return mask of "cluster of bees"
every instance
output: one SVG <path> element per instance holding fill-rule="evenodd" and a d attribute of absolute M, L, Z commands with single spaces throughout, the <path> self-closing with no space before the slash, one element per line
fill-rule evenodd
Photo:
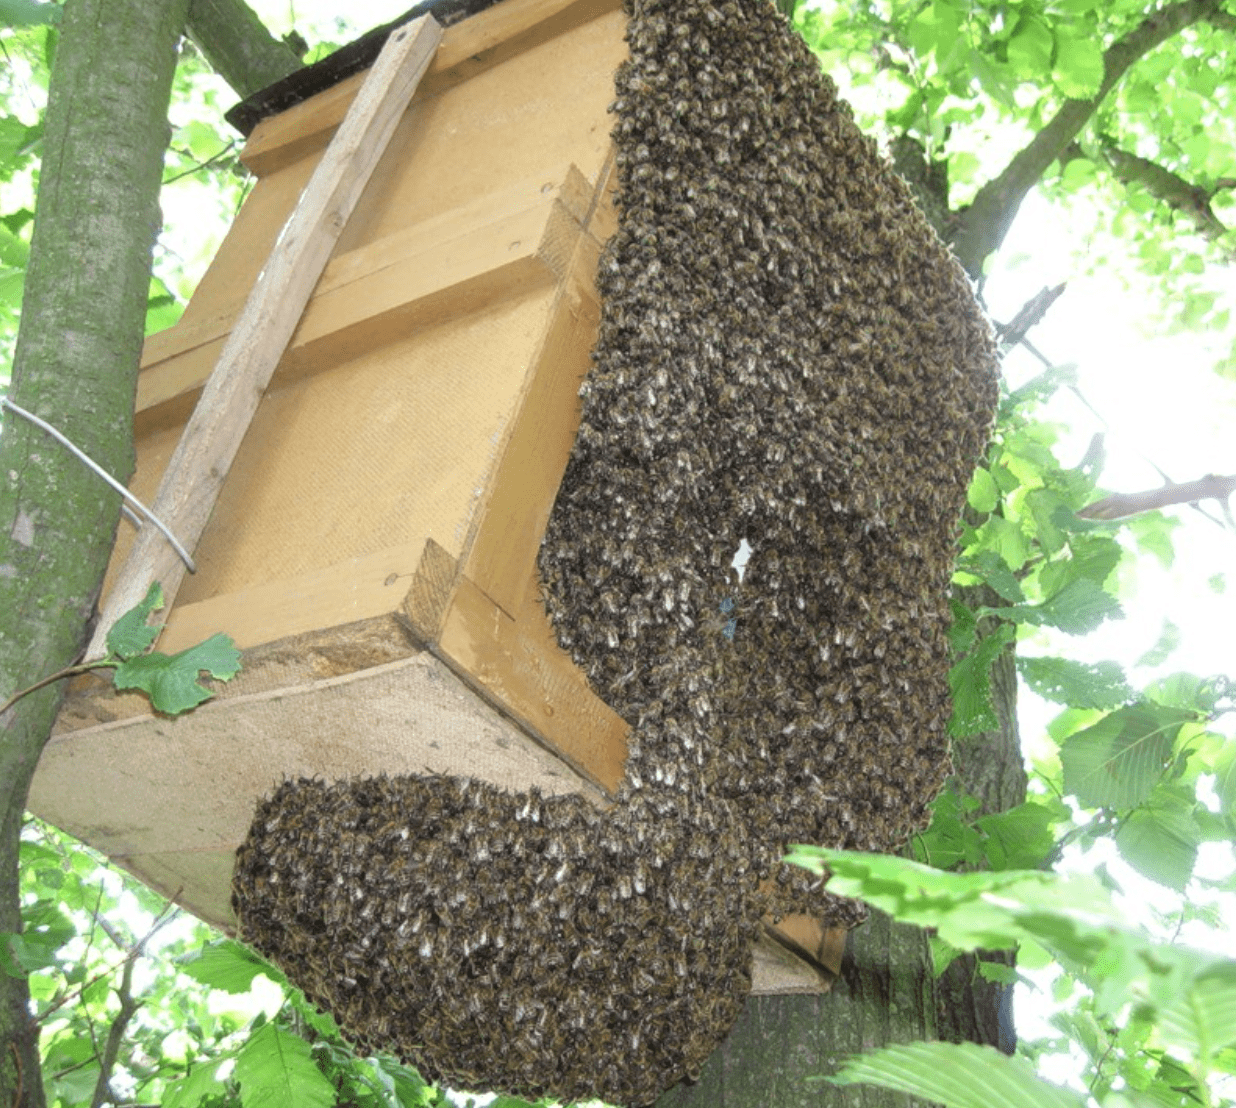
<path fill-rule="evenodd" d="M 763 914 L 807 910 L 836 927 L 857 924 L 863 909 L 779 865 L 789 842 L 890 852 L 920 826 L 949 769 L 946 623 L 955 528 L 973 466 L 984 448 L 997 398 L 994 347 L 965 277 L 769 0 L 629 0 L 630 59 L 615 77 L 620 223 L 601 261 L 602 319 L 576 443 L 541 550 L 540 569 L 556 633 L 598 691 L 632 726 L 626 776 L 612 809 L 602 812 L 575 796 L 510 795 L 484 783 L 445 777 L 287 782 L 260 806 L 238 858 L 233 897 L 243 937 L 275 960 L 363 1046 L 393 1050 L 448 1085 L 642 1105 L 699 1068 L 733 1023 L 750 988 L 752 948 Z M 733 561 L 743 539 L 752 552 L 741 575 Z"/>

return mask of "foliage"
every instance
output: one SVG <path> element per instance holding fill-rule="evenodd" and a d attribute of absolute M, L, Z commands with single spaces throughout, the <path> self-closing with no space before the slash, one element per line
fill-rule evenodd
<path fill-rule="evenodd" d="M 794 21 L 827 70 L 841 77 L 866 124 L 881 133 L 914 137 L 943 171 L 950 209 L 961 213 L 991 176 L 1070 99 L 1085 101 L 1098 91 L 1104 75 L 1104 48 L 1135 32 L 1154 8 L 1177 7 L 1130 0 L 1097 5 L 1078 0 L 1007 4 L 999 0 L 935 0 L 931 3 L 879 2 L 847 5 L 801 0 Z M 1099 105 L 1086 130 L 1056 153 L 1039 181 L 1039 194 L 1054 204 L 1054 218 L 1094 220 L 1086 256 L 1077 259 L 1083 271 L 1105 264 L 1113 252 L 1130 257 L 1163 329 L 1209 329 L 1225 336 L 1231 350 L 1217 369 L 1236 377 L 1236 344 L 1231 336 L 1232 306 L 1220 263 L 1230 263 L 1236 243 L 1236 180 L 1230 167 L 1236 124 L 1226 101 L 1236 69 L 1230 14 L 1218 13 L 1213 20 L 1198 20 L 1137 61 Z"/>
<path fill-rule="evenodd" d="M 228 635 L 220 633 L 171 656 L 150 649 L 162 627 L 148 625 L 149 614 L 163 607 L 162 587 L 155 581 L 140 605 L 122 615 L 107 635 L 109 655 L 92 666 L 114 668 L 114 683 L 117 690 L 138 689 L 147 694 L 156 710 L 171 715 L 180 714 L 197 706 L 215 694 L 199 682 L 198 677 L 203 670 L 218 680 L 228 680 L 240 670 L 240 653 Z"/>
<path fill-rule="evenodd" d="M 306 1108 L 336 1104 L 370 1108 L 445 1108 L 453 1102 L 391 1056 L 357 1057 L 330 1017 L 320 1013 L 272 967 L 232 940 L 221 938 L 63 833 L 32 820 L 23 833 L 21 864 L 25 933 L 0 936 L 4 971 L 28 973 L 42 1035 L 48 1103 L 67 1108 L 91 1103 L 104 1066 L 104 1043 L 109 1028 L 131 1006 L 121 1059 L 104 1077 L 120 1102 L 162 1103 L 167 1108 Z M 504 1108 L 529 1108 L 523 1102 L 507 1097 Z"/>
<path fill-rule="evenodd" d="M 902 921 L 933 928 L 949 952 L 1019 948 L 1019 959 L 1053 959 L 1091 994 L 1086 1014 L 1094 1026 L 1091 1091 L 1127 1085 L 1145 1098 L 1132 1100 L 1122 1091 L 1099 1097 L 1101 1104 L 1175 1103 L 1183 1090 L 1202 1104 L 1216 1104 L 1211 1077 L 1236 1072 L 1236 961 L 1155 939 L 1133 926 L 1098 879 L 1013 870 L 996 873 L 946 873 L 903 858 L 798 847 L 788 858 L 817 872 L 832 871 L 830 889 L 864 899 Z M 916 1043 L 912 1048 L 890 1048 L 852 1061 L 833 1079 L 841 1083 L 868 1081 L 894 1088 L 910 1089 L 955 1108 L 977 1105 L 1086 1104 L 1085 1099 L 1064 1093 L 988 1049 Z M 1148 1077 L 1148 1060 L 1158 1069 Z"/>

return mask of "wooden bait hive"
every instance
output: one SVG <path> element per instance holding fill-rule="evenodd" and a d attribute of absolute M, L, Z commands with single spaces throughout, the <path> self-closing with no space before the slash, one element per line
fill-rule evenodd
<path fill-rule="evenodd" d="M 949 770 L 947 618 L 955 526 L 996 405 L 994 344 L 966 280 L 803 45 L 766 0 L 630 0 L 625 14 L 603 0 L 508 0 L 452 25 L 349 219 L 293 331 L 197 549 L 201 569 L 172 608 L 165 649 L 226 628 L 248 649 L 246 676 L 214 704 L 174 724 L 110 696 L 74 702 L 35 788 L 41 811 L 223 923 L 228 875 L 241 935 L 274 960 L 362 1046 L 390 1048 L 453 1086 L 644 1104 L 701 1067 L 754 989 L 823 988 L 823 974 L 786 954 L 789 947 L 825 966 L 864 910 L 779 864 L 792 841 L 887 852 L 922 825 Z M 141 391 L 141 489 L 179 462 L 225 375 L 216 370 L 171 462 L 185 408 L 216 362 L 243 375 L 235 356 L 290 314 L 269 288 L 296 251 L 320 178 L 345 173 L 359 118 L 381 117 L 380 80 L 431 26 L 394 30 L 325 154 L 318 153 L 352 90 L 347 81 L 258 125 L 244 155 L 261 179 L 180 326 L 149 344 Z M 730 564 L 742 542 L 753 550 L 743 577 Z"/>
<path fill-rule="evenodd" d="M 204 707 L 175 721 L 152 714 L 143 697 L 113 693 L 89 678 L 77 682 L 40 764 L 29 801 L 31 810 L 80 838 L 207 921 L 231 931 L 230 886 L 234 857 L 259 799 L 286 777 L 428 772 L 478 777 L 507 789 L 582 794 L 604 807 L 622 779 L 627 727 L 556 643 L 541 603 L 535 557 L 579 420 L 579 395 L 600 313 L 594 281 L 600 249 L 615 227 L 610 107 L 615 70 L 627 54 L 620 0 L 507 0 L 445 29 L 442 44 L 342 235 L 248 432 L 195 556 L 199 571 L 183 583 L 157 646 L 169 654 L 223 630 L 244 650 L 244 671 Z M 148 503 L 242 305 L 365 74 L 361 72 L 256 123 L 241 158 L 257 181 L 178 324 L 146 340 L 137 401 L 138 468 L 131 489 Z M 845 936 L 794 917 L 758 949 L 753 985 L 757 993 L 827 989 Z M 123 524 L 110 579 L 132 545 L 132 530 Z"/>

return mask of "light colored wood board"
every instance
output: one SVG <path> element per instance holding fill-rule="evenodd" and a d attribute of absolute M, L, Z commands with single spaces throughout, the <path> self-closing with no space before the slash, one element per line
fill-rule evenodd
<path fill-rule="evenodd" d="M 170 653 L 189 646 L 220 631 L 229 634 L 243 649 L 293 636 L 399 612 L 424 548 L 423 540 L 358 556 L 290 579 L 265 582 L 193 603 L 181 602 L 172 610 L 158 648 Z"/>
<path fill-rule="evenodd" d="M 191 554 L 209 519 L 216 499 L 263 394 L 336 243 L 439 42 L 442 30 L 431 17 L 425 17 L 393 32 L 309 182 L 249 298 L 161 482 L 152 510 Z M 87 659 L 106 655 L 105 637 L 117 618 L 141 601 L 152 582 L 160 582 L 168 605 L 172 605 L 187 568 L 159 529 L 148 523 L 140 530 L 131 555 L 104 602 L 96 631 L 86 652 Z"/>
<path fill-rule="evenodd" d="M 426 544 L 401 610 L 405 620 L 414 635 L 425 645 L 437 643 L 452 596 L 458 572 L 457 560 L 430 538 Z"/>
<path fill-rule="evenodd" d="M 295 206 L 319 159 L 320 151 L 314 157 L 291 164 L 282 171 L 257 181 L 242 203 L 208 267 L 198 282 L 181 318 L 174 327 L 147 337 L 142 362 L 158 356 L 159 345 L 169 339 L 176 343 L 176 332 L 227 311 L 230 319 L 238 313 L 246 295 L 255 282 L 271 251 L 281 230 Z"/>
<path fill-rule="evenodd" d="M 149 853 L 129 856 L 113 856 L 111 861 L 163 896 L 207 923 L 231 935 L 235 934 L 236 923 L 230 901 L 231 876 L 235 862 L 233 849 Z"/>
<path fill-rule="evenodd" d="M 610 153 L 613 118 L 607 110 L 614 97 L 613 73 L 628 51 L 622 37 L 624 19 L 618 12 L 527 51 L 442 95 L 425 101 L 406 116 L 393 139 L 390 152 L 375 169 L 367 202 L 340 239 L 340 252 L 371 243 L 449 208 L 467 203 L 539 173 L 549 166 L 574 164 L 588 181 L 596 182 Z"/>
<path fill-rule="evenodd" d="M 509 250 L 514 238 L 527 237 L 529 246 L 546 238 L 550 215 L 560 208 L 582 227 L 593 205 L 595 186 L 571 163 L 550 166 L 513 184 L 484 194 L 420 221 L 397 227 L 382 237 L 337 255 L 328 265 L 316 291 L 320 294 L 342 289 L 389 266 L 399 265 L 408 259 L 423 256 L 432 258 L 457 244 L 478 236 L 496 238 Z"/>
<path fill-rule="evenodd" d="M 377 773 L 438 773 L 474 776 L 515 792 L 535 785 L 546 793 L 581 792 L 603 806 L 603 794 L 483 702 L 432 655 L 420 652 L 403 660 L 340 677 L 215 701 L 177 719 L 146 716 L 55 735 L 46 747 L 31 789 L 29 809 L 110 855 L 132 859 L 137 855 L 235 849 L 246 833 L 256 801 L 286 777 L 317 775 L 328 780 Z"/>
<path fill-rule="evenodd" d="M 425 250 L 363 271 L 350 283 L 321 290 L 312 298 L 272 381 L 282 385 L 299 376 L 332 368 L 337 362 L 359 357 L 420 328 L 439 325 L 559 278 L 564 266 L 565 243 L 579 226 L 550 198 L 529 209 L 483 225 Z M 207 327 L 199 326 L 183 336 L 187 343 L 206 340 L 144 369 L 138 384 L 138 410 L 164 422 L 153 409 L 198 395 L 209 376 L 226 337 L 206 339 Z M 232 321 L 216 318 L 215 327 L 226 328 Z"/>
<path fill-rule="evenodd" d="M 598 184 L 597 199 L 587 227 L 588 231 L 601 243 L 605 243 L 617 229 L 618 219 L 616 200 L 618 184 L 618 178 L 615 161 L 616 152 L 613 148 L 607 158 L 604 169 Z"/>
<path fill-rule="evenodd" d="M 830 991 L 831 979 L 819 973 L 817 969 L 797 957 L 785 948 L 765 935 L 756 943 L 752 974 L 752 995 L 820 994 Z"/>
<path fill-rule="evenodd" d="M 520 616 L 536 579 L 535 560 L 579 426 L 579 387 L 588 369 L 590 353 L 595 342 L 600 311 L 594 286 L 599 246 L 590 236 L 580 235 L 569 279 L 560 288 L 544 336 L 536 353 L 499 463 L 467 556 L 464 573 L 512 616 Z"/>
<path fill-rule="evenodd" d="M 594 207 L 595 187 L 573 166 L 565 163 L 401 229 L 380 240 L 333 257 L 324 270 L 305 313 L 312 319 L 317 298 L 371 277 L 391 266 L 419 266 L 424 272 L 412 276 L 422 290 L 409 292 L 408 301 L 451 288 L 451 280 L 437 272 L 447 266 L 472 278 L 485 270 L 486 258 L 495 270 L 526 257 L 557 258 L 546 239 L 556 199 L 582 226 Z M 165 383 L 159 379 L 169 373 L 164 364 L 194 358 L 200 363 L 199 349 L 225 339 L 244 305 L 247 287 L 246 274 L 237 274 L 239 281 L 230 283 L 226 300 L 215 294 L 211 314 L 198 311 L 190 321 L 187 314 L 173 327 L 148 337 L 144 346 L 138 397 L 139 412 L 193 387 L 197 376 L 186 376 L 181 369 Z M 219 256 L 209 272 L 238 269 L 236 260 Z M 475 255 L 474 265 L 461 267 L 461 252 Z M 477 242 L 491 245 L 488 252 L 478 249 Z M 364 286 L 356 287 L 363 297 Z"/>
<path fill-rule="evenodd" d="M 626 752 L 627 724 L 589 689 L 582 673 L 550 639 L 547 622 L 542 618 L 539 625 L 515 621 L 464 576 L 460 577 L 435 650 L 461 674 L 469 675 L 476 688 L 559 753 L 576 769 L 612 793 L 622 780 Z"/>
<path fill-rule="evenodd" d="M 432 538 L 458 558 L 482 499 L 535 344 L 543 329 L 554 290 L 535 286 L 521 295 L 337 365 L 330 372 L 306 376 L 268 391 L 197 550 L 199 573 L 184 582 L 182 602 L 192 603 L 263 584 L 294 579 L 387 548 L 412 544 L 418 558 L 426 538 Z"/>
<path fill-rule="evenodd" d="M 777 923 L 766 922 L 766 927 L 772 936 L 797 954 L 804 956 L 833 975 L 839 975 L 848 933 L 845 928 L 825 928 L 816 920 L 807 915 L 798 914 L 785 917 Z"/>
<path fill-rule="evenodd" d="M 570 243 L 579 235 L 579 226 L 558 203 L 548 203 L 541 208 L 456 240 L 427 257 L 412 258 L 385 267 L 343 287 L 328 291 L 313 300 L 292 342 L 286 361 L 288 376 L 329 368 L 340 359 L 358 356 L 423 326 L 447 320 L 556 280 L 562 272 Z"/>
<path fill-rule="evenodd" d="M 420 652 L 422 647 L 412 639 L 403 620 L 393 612 L 370 618 L 318 629 L 242 650 L 242 669 L 231 681 L 206 681 L 220 700 L 300 686 L 395 662 Z M 153 715 L 149 698 L 138 692 L 115 692 L 109 678 L 89 674 L 73 680 L 55 724 L 56 734 L 136 717 Z"/>
<path fill-rule="evenodd" d="M 508 0 L 447 29 L 437 55 L 422 85 L 419 98 L 430 98 L 534 48 L 555 37 L 568 35 L 582 25 L 618 11 L 622 0 Z M 253 131 L 240 157 L 245 165 L 261 178 L 321 148 L 341 121 L 365 74 L 358 74 L 280 114 L 263 120 Z"/>

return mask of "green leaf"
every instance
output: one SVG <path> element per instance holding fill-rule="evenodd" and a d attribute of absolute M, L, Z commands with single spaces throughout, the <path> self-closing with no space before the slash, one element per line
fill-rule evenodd
<path fill-rule="evenodd" d="M 984 848 L 990 868 L 994 871 L 1039 868 L 1052 853 L 1056 844 L 1054 829 L 1062 814 L 1037 801 L 1027 801 L 1004 812 L 981 817 L 975 825 L 986 837 Z"/>
<path fill-rule="evenodd" d="M 1051 30 L 1041 18 L 1029 14 L 1021 16 L 1008 43 L 1008 62 L 1019 76 L 1030 79 L 1039 79 L 1050 70 L 1053 42 Z"/>
<path fill-rule="evenodd" d="M 335 1089 L 315 1063 L 308 1042 L 268 1022 L 251 1035 L 238 1054 L 234 1072 L 241 1089 L 241 1098 L 244 1108 L 331 1108 L 336 1102 Z"/>
<path fill-rule="evenodd" d="M 837 1075 L 825 1079 L 834 1085 L 872 1084 L 939 1103 L 948 1108 L 1085 1108 L 1086 1098 L 1040 1080 L 1025 1059 L 1006 1055 L 992 1047 L 969 1043 L 922 1042 L 889 1046 L 850 1058 Z"/>
<path fill-rule="evenodd" d="M 1133 695 L 1122 668 L 1118 663 L 1110 661 L 1088 664 L 1057 657 L 1023 657 L 1017 659 L 1018 669 L 1030 690 L 1045 699 L 1078 708 L 1112 709 L 1126 703 Z"/>
<path fill-rule="evenodd" d="M 170 715 L 180 714 L 213 697 L 215 692 L 198 683 L 199 674 L 204 671 L 217 679 L 228 680 L 240 670 L 240 653 L 229 636 L 220 633 L 170 657 L 157 652 L 129 659 L 116 667 L 114 680 L 116 689 L 139 689 L 147 693 L 155 709 Z"/>
<path fill-rule="evenodd" d="M 980 466 L 974 473 L 967 494 L 967 500 L 970 506 L 974 511 L 984 514 L 993 511 L 999 501 L 999 490 L 990 471 Z"/>
<path fill-rule="evenodd" d="M 1014 637 L 1015 630 L 1005 623 L 981 641 L 972 653 L 953 666 L 949 673 L 949 682 L 953 700 L 953 715 L 950 721 L 950 732 L 957 738 L 997 728 L 999 724 L 992 701 L 990 687 L 990 668 L 995 659 Z"/>
<path fill-rule="evenodd" d="M 1146 703 L 1141 703 L 1116 710 L 1095 724 L 1068 737 L 1061 746 L 1060 756 L 1063 768 L 1065 790 L 1078 798 L 1083 805 L 1091 808 L 1108 807 L 1122 810 L 1133 808 L 1145 801 L 1161 778 L 1171 756 L 1176 732 L 1183 723 L 1194 718 L 1193 713 Z"/>
<path fill-rule="evenodd" d="M 1084 157 L 1075 157 L 1068 160 L 1061 174 L 1061 180 L 1064 185 L 1071 189 L 1081 188 L 1095 180 L 1097 173 L 1097 168 L 1094 162 Z"/>
<path fill-rule="evenodd" d="M 991 614 L 1037 626 L 1054 626 L 1070 634 L 1089 634 L 1108 618 L 1123 618 L 1123 611 L 1118 601 L 1095 582 L 1085 577 L 1068 582 L 1040 605 L 1019 605 L 1015 607 L 990 610 Z"/>
<path fill-rule="evenodd" d="M 1104 65 L 1101 43 L 1092 37 L 1081 36 L 1058 29 L 1056 35 L 1055 63 L 1051 74 L 1056 85 L 1065 96 L 1075 99 L 1089 99 L 1097 94 L 1104 76 Z"/>
<path fill-rule="evenodd" d="M 1166 1044 L 1182 1047 L 1195 1057 L 1205 1058 L 1236 1042 L 1236 962 L 1229 961 L 1204 971 L 1195 977 L 1190 988 L 1160 1012 L 1159 1032 Z"/>
<path fill-rule="evenodd" d="M 226 1084 L 216 1077 L 218 1062 L 194 1065 L 185 1076 L 168 1084 L 162 1099 L 162 1108 L 196 1108 L 200 1101 L 208 1097 L 222 1096 L 226 1091 Z"/>
<path fill-rule="evenodd" d="M 1201 837 L 1200 830 L 1190 811 L 1179 804 L 1171 807 L 1140 808 L 1132 812 L 1116 833 L 1115 841 L 1122 857 L 1143 875 L 1170 888 L 1183 892 L 1193 872 Z"/>
<path fill-rule="evenodd" d="M 912 839 L 916 859 L 938 869 L 950 869 L 960 864 L 979 865 L 984 858 L 982 837 L 969 823 L 960 800 L 955 791 L 947 789 L 932 803 L 932 821 L 928 828 Z"/>
<path fill-rule="evenodd" d="M 142 602 L 122 615 L 106 636 L 110 654 L 122 659 L 129 659 L 142 654 L 149 649 L 162 629 L 162 625 L 154 626 L 147 625 L 147 619 L 153 611 L 162 609 L 164 603 L 161 585 L 157 582 L 153 582 Z"/>
<path fill-rule="evenodd" d="M 1024 603 L 1025 596 L 1020 584 L 1003 560 L 995 551 L 982 550 L 976 556 L 962 560 L 959 564 L 959 569 L 979 577 L 1004 600 L 1014 603 Z"/>
<path fill-rule="evenodd" d="M 1213 767 L 1215 778 L 1215 790 L 1221 802 L 1223 812 L 1236 814 L 1236 741 L 1229 740 L 1214 760 Z"/>
<path fill-rule="evenodd" d="M 1029 544 L 1018 522 L 998 516 L 991 516 L 976 530 L 977 543 L 986 549 L 994 551 L 1002 558 L 1009 569 L 1016 572 L 1024 566 L 1030 555 Z"/>
<path fill-rule="evenodd" d="M 952 620 L 948 633 L 950 647 L 954 654 L 964 654 L 973 646 L 977 628 L 977 619 L 974 612 L 967 606 L 952 598 L 950 604 Z"/>
<path fill-rule="evenodd" d="M 1066 539 L 1065 533 L 1056 521 L 1061 518 L 1068 519 L 1073 513 L 1057 493 L 1049 489 L 1039 488 L 1027 492 L 1024 503 L 1034 524 L 1034 532 L 1044 550 L 1053 555 L 1063 549 Z"/>
<path fill-rule="evenodd" d="M 201 948 L 181 961 L 180 968 L 183 973 L 202 984 L 233 994 L 248 992 L 255 978 L 264 975 L 277 982 L 285 980 L 281 973 L 245 946 L 233 940 L 224 939 Z"/>
<path fill-rule="evenodd" d="M 1008 985 L 1016 984 L 1018 977 L 1016 967 L 1001 962 L 979 959 L 976 964 L 980 976 L 986 980 Z"/>

